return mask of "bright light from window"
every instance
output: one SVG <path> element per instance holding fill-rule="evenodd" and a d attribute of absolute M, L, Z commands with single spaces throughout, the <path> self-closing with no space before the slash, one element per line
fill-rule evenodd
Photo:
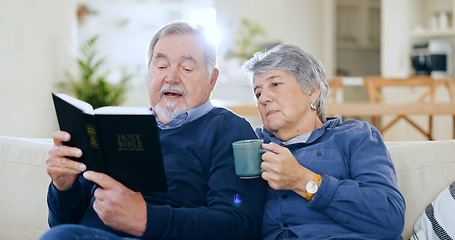
<path fill-rule="evenodd" d="M 209 41 L 216 45 L 218 44 L 221 38 L 221 34 L 219 30 L 216 25 L 216 10 L 213 8 L 201 8 L 203 9 L 194 10 L 191 15 L 191 23 L 195 25 L 200 25 L 204 27 L 206 32 L 206 36 Z"/>

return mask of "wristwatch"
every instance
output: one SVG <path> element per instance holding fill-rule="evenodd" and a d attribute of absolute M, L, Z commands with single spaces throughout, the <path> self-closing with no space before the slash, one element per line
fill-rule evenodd
<path fill-rule="evenodd" d="M 308 201 L 312 200 L 313 196 L 318 190 L 318 183 L 322 177 L 321 175 L 317 174 L 312 180 L 307 183 L 306 188 L 306 197 L 305 197 Z"/>

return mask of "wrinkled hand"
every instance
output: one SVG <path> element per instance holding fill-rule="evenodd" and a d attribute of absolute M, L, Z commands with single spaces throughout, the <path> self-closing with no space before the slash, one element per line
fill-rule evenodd
<path fill-rule="evenodd" d="M 57 131 L 53 133 L 53 139 L 54 143 L 53 147 L 49 150 L 49 154 L 46 160 L 46 166 L 47 172 L 53 181 L 53 185 L 58 189 L 63 191 L 69 189 L 73 184 L 77 178 L 80 173 L 86 170 L 86 166 L 79 162 L 71 160 L 65 157 L 82 157 L 82 152 L 79 148 L 64 146 L 63 143 L 69 141 L 71 137 L 69 133 L 62 131 Z"/>
<path fill-rule="evenodd" d="M 314 177 L 315 173 L 300 165 L 292 154 L 289 149 L 273 143 L 262 145 L 263 149 L 269 150 L 272 152 L 267 152 L 262 155 L 263 163 L 262 161 L 261 167 L 264 171 L 261 176 L 265 180 L 266 180 L 271 188 L 275 190 L 292 190 L 300 195 L 305 196 L 306 191 L 305 189 L 306 183 Z"/>
<path fill-rule="evenodd" d="M 102 221 L 107 225 L 113 228 L 133 235 L 138 237 L 142 236 L 145 231 L 147 222 L 147 212 L 146 203 L 140 192 L 135 192 L 126 187 L 122 184 L 109 176 L 105 174 L 91 171 L 86 171 L 83 175 L 87 180 L 92 181 L 99 185 L 102 188 L 97 188 L 94 193 L 96 199 L 93 205 L 94 209 Z"/>

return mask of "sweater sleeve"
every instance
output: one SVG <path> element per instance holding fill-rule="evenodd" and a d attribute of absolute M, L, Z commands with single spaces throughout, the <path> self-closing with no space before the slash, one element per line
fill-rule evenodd
<path fill-rule="evenodd" d="M 78 223 L 82 217 L 90 203 L 91 197 L 91 191 L 93 187 L 93 183 L 90 183 L 82 177 L 80 175 L 71 188 L 65 191 L 61 191 L 54 187 L 52 182 L 50 183 L 47 198 L 47 202 L 49 211 L 48 222 L 50 227 L 62 224 Z"/>
<path fill-rule="evenodd" d="M 163 205 L 147 203 L 147 227 L 142 239 L 258 239 L 261 225 L 263 208 L 265 201 L 265 194 L 266 184 L 261 178 L 246 180 L 239 179 L 235 174 L 232 147 L 231 143 L 237 140 L 257 138 L 249 123 L 238 117 L 228 120 L 224 119 L 222 123 L 217 123 L 223 126 L 222 131 L 216 131 L 214 141 L 211 145 L 210 156 L 210 166 L 208 170 L 208 178 L 206 196 L 206 204 L 192 207 L 175 207 L 168 204 Z"/>
<path fill-rule="evenodd" d="M 374 127 L 368 124 L 363 126 L 363 130 L 368 127 L 367 134 L 362 134 L 361 137 L 355 139 L 346 147 L 346 151 L 350 173 L 350 179 L 338 179 L 332 176 L 327 175 L 323 175 L 320 188 L 313 200 L 308 203 L 310 207 L 322 211 L 339 224 L 354 231 L 368 233 L 382 238 L 393 239 L 400 235 L 403 229 L 404 223 L 405 202 L 403 197 L 399 191 L 397 185 L 397 180 L 394 167 L 392 161 L 379 133 Z"/>

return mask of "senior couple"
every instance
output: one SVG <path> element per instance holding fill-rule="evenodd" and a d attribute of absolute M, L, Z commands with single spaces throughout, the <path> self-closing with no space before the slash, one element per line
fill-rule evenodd
<path fill-rule="evenodd" d="M 215 47 L 205 40 L 203 30 L 181 22 L 172 22 L 158 31 L 152 39 L 149 50 L 149 73 L 148 86 L 151 108 L 157 120 L 169 191 L 165 193 L 134 192 L 110 177 L 101 173 L 86 170 L 86 166 L 67 157 L 81 157 L 82 150 L 62 145 L 72 137 L 66 132 L 58 131 L 53 134 L 54 144 L 47 159 L 47 171 L 52 179 L 48 192 L 49 220 L 50 229 L 40 239 L 265 239 L 400 239 L 404 223 L 405 202 L 398 188 L 394 167 L 380 134 L 372 125 L 359 121 L 342 122 L 340 118 L 327 118 L 325 114 L 328 87 L 323 66 L 314 56 L 291 44 L 279 45 L 266 52 L 259 52 L 242 66 L 249 75 L 263 125 L 254 131 L 246 120 L 226 109 L 212 106 L 209 98 L 218 78 Z M 236 177 L 231 142 L 258 137 L 264 140 L 263 149 L 271 150 L 262 155 L 262 178 L 244 180 Z"/>

